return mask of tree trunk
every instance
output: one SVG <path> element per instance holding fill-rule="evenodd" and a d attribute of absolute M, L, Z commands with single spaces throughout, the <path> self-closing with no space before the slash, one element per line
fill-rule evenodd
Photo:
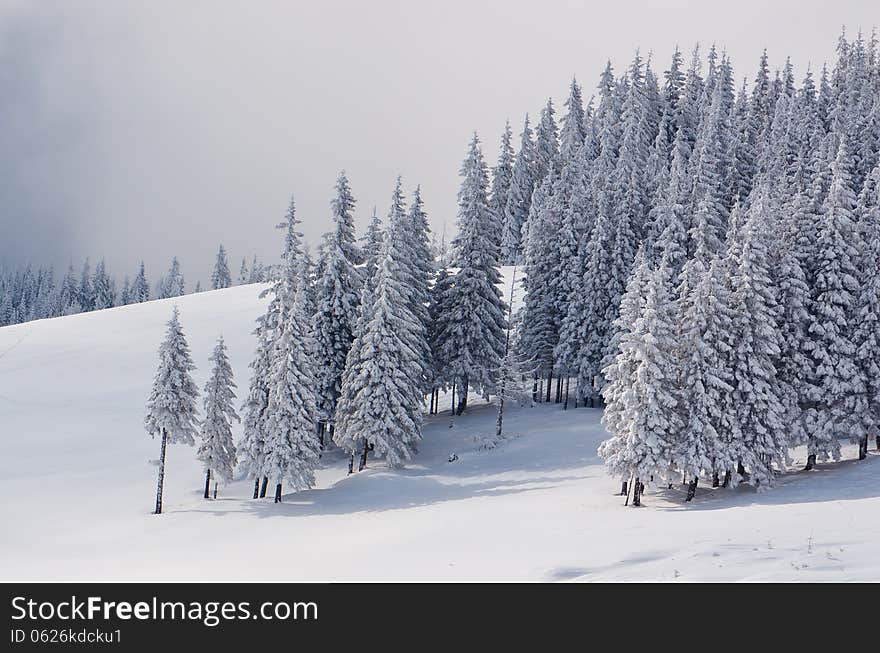
<path fill-rule="evenodd" d="M 457 414 L 460 416 L 466 410 L 468 401 L 469 386 L 469 382 L 467 378 L 464 378 L 463 386 L 459 393 L 459 400 Z"/>
<path fill-rule="evenodd" d="M 567 411 L 569 401 L 570 381 L 570 377 L 566 377 L 565 386 L 565 392 L 564 396 L 563 409 Z"/>
<path fill-rule="evenodd" d="M 720 483 L 720 481 L 719 476 L 717 472 L 714 472 L 713 475 L 712 487 L 715 488 L 719 487 Z"/>
<path fill-rule="evenodd" d="M 737 473 L 742 477 L 744 477 L 746 473 L 745 469 L 742 463 L 738 461 L 737 469 Z"/>
<path fill-rule="evenodd" d="M 213 497 L 216 501 L 218 488 L 218 483 L 215 480 L 213 495 Z"/>
<path fill-rule="evenodd" d="M 162 432 L 161 448 L 159 465 L 155 514 L 161 514 L 162 512 L 163 491 L 164 487 L 165 466 L 167 445 L 167 432 L 163 427 Z"/>
<path fill-rule="evenodd" d="M 686 502 L 690 502 L 694 498 L 696 491 L 698 483 L 698 477 L 695 477 L 688 485 L 687 495 L 686 498 Z"/>
<path fill-rule="evenodd" d="M 628 484 L 627 480 L 623 480 L 620 495 L 625 497 L 628 493 Z"/>
<path fill-rule="evenodd" d="M 280 503 L 281 501 L 282 489 L 282 483 L 280 482 L 276 484 L 275 492 L 274 503 Z"/>
<path fill-rule="evenodd" d="M 452 383 L 451 402 L 451 415 L 455 415 L 456 403 L 455 405 L 456 391 L 456 383 Z"/>
<path fill-rule="evenodd" d="M 860 460 L 864 460 L 867 456 L 868 450 L 868 435 L 866 434 L 860 443 Z"/>
<path fill-rule="evenodd" d="M 809 454 L 807 460 L 806 467 L 805 465 L 804 471 L 808 471 L 812 470 L 815 466 L 816 460 L 816 454 Z"/>
<path fill-rule="evenodd" d="M 504 397 L 503 399 L 503 394 L 499 396 L 499 401 L 497 421 L 496 430 L 496 437 L 500 437 L 502 433 L 503 419 Z"/>
<path fill-rule="evenodd" d="M 723 489 L 729 487 L 731 480 L 731 471 L 727 470 L 725 474 L 724 480 L 722 485 Z"/>
<path fill-rule="evenodd" d="M 260 498 L 265 498 L 267 490 L 268 481 L 268 477 L 264 475 L 262 482 L 260 494 Z"/>
<path fill-rule="evenodd" d="M 876 450 L 880 451 L 880 435 L 877 435 L 875 439 L 875 442 Z"/>
<path fill-rule="evenodd" d="M 369 448 L 367 442 L 365 441 L 359 464 L 358 471 L 361 471 L 367 467 L 367 457 Z"/>
<path fill-rule="evenodd" d="M 259 496 L 259 491 L 260 481 L 258 477 L 257 479 L 256 477 L 254 486 L 253 499 L 257 499 Z"/>
<path fill-rule="evenodd" d="M 434 405 L 435 397 L 434 390 L 433 387 L 430 394 L 429 407 L 429 415 L 433 415 L 434 413 Z"/>
<path fill-rule="evenodd" d="M 555 403 L 562 403 L 562 376 L 558 374 L 557 378 Z"/>
<path fill-rule="evenodd" d="M 349 475 L 353 473 L 354 467 L 354 452 L 352 451 L 350 455 L 350 458 L 348 468 L 348 473 Z"/>
<path fill-rule="evenodd" d="M 642 485 L 640 482 L 639 478 L 636 478 L 634 482 L 633 491 L 633 507 L 638 507 L 642 505 L 640 499 L 642 491 Z"/>
<path fill-rule="evenodd" d="M 206 472 L 205 485 L 204 498 L 207 499 L 209 498 L 210 487 L 211 473 L 209 468 Z"/>
<path fill-rule="evenodd" d="M 538 377 L 536 373 L 533 382 L 533 403 L 537 403 L 539 401 L 538 384 Z"/>

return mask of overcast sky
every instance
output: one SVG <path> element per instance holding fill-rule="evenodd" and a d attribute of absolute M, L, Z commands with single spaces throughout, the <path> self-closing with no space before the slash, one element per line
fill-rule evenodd
<path fill-rule="evenodd" d="M 653 54 L 655 71 L 665 70 L 676 43 L 689 53 L 695 43 L 719 45 L 731 54 L 737 77 L 753 78 L 761 48 L 767 47 L 774 68 L 791 55 L 799 82 L 807 64 L 831 60 L 840 27 L 868 32 L 880 17 L 875 0 L 798 1 L 742 0 L 724 3 L 696 2 L 456 1 L 179 1 L 0 0 L 0 261 L 42 263 L 105 257 L 114 274 L 134 273 L 136 262 L 144 258 L 153 281 L 176 253 L 189 280 L 207 282 L 218 243 L 224 243 L 237 270 L 242 256 L 275 259 L 281 240 L 273 230 L 294 192 L 307 239 L 314 245 L 328 227 L 329 204 L 338 170 L 347 170 L 356 199 L 358 228 L 363 229 L 373 204 L 384 217 L 396 175 L 402 174 L 408 195 L 419 183 L 435 230 L 454 231 L 459 167 L 472 131 L 479 131 L 488 163 L 494 161 L 506 118 L 518 134 L 526 110 L 535 116 L 549 95 L 561 108 L 572 74 L 592 93 L 606 58 L 621 71 L 637 49 Z"/>

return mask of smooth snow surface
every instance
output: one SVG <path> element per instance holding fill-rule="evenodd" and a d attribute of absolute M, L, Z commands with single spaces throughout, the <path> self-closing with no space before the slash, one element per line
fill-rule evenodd
<path fill-rule="evenodd" d="M 192 447 L 170 446 L 164 516 L 153 515 L 159 443 L 143 430 L 144 409 L 166 324 L 175 301 L 198 368 L 195 377 L 201 389 L 210 371 L 208 359 L 219 333 L 225 337 L 241 397 L 245 394 L 255 341 L 250 332 L 265 303 L 257 297 L 263 286 L 240 287 L 9 327 L 0 330 L 0 419 L 3 454 L 0 458 L 0 580 L 150 580 L 407 581 L 774 580 L 795 581 L 880 580 L 880 457 L 873 450 L 866 462 L 853 462 L 854 447 L 844 448 L 849 461 L 783 477 L 778 488 L 760 494 L 748 487 L 715 492 L 701 487 L 694 503 L 685 507 L 682 488 L 648 492 L 643 509 L 624 508 L 618 480 L 607 476 L 595 451 L 604 434 L 597 409 L 564 410 L 553 404 L 509 410 L 505 424 L 515 437 L 482 452 L 473 440 L 494 434 L 495 407 L 473 397 L 470 412 L 450 425 L 449 412 L 426 419 L 423 443 L 415 464 L 402 471 L 390 471 L 377 461 L 365 472 L 346 477 L 347 459 L 336 450 L 325 454 L 315 490 L 285 495 L 283 504 L 251 499 L 252 483 L 246 479 L 221 488 L 218 500 L 202 500 L 203 474 Z"/>

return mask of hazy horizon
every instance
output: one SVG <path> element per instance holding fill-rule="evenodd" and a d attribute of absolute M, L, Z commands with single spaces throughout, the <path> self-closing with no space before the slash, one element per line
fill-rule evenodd
<path fill-rule="evenodd" d="M 696 42 L 704 53 L 712 43 L 731 56 L 738 82 L 753 79 L 761 52 L 766 46 L 773 71 L 791 57 L 799 84 L 809 63 L 816 72 L 826 60 L 831 66 L 841 25 L 853 37 L 860 28 L 868 35 L 878 14 L 868 1 L 762 3 L 746 0 L 722 11 L 702 3 L 675 1 L 610 6 L 575 2 L 454 2 L 292 3 L 124 2 L 31 3 L 24 0 L 0 0 L 0 199 L 2 203 L 0 264 L 81 264 L 83 257 L 104 258 L 114 276 L 134 275 L 136 263 L 143 259 L 154 282 L 177 254 L 188 282 L 207 284 L 218 243 L 224 243 L 235 276 L 243 256 L 275 260 L 282 241 L 274 229 L 294 193 L 303 230 L 313 250 L 328 225 L 337 172 L 346 169 L 356 200 L 357 227 L 362 232 L 374 205 L 384 218 L 397 174 L 402 174 L 408 198 L 419 183 L 434 231 L 453 235 L 460 165 L 473 131 L 479 132 L 488 165 L 494 165 L 505 120 L 509 118 L 516 142 L 526 111 L 535 118 L 549 95 L 561 116 L 571 77 L 576 76 L 588 99 L 608 58 L 619 73 L 639 50 L 662 75 L 677 44 L 688 60 Z"/>

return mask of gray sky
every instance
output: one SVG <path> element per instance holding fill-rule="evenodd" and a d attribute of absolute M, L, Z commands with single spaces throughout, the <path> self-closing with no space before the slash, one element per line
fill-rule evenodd
<path fill-rule="evenodd" d="M 831 60 L 840 26 L 868 32 L 879 17 L 874 0 L 780 2 L 747 0 L 724 3 L 692 2 L 457 1 L 183 1 L 0 0 L 0 260 L 45 262 L 105 256 L 113 274 L 134 273 L 136 261 L 144 258 L 153 281 L 177 253 L 188 281 L 207 281 L 218 242 L 224 242 L 236 273 L 242 256 L 275 259 L 281 241 L 273 229 L 294 192 L 307 239 L 314 245 L 328 227 L 329 203 L 338 170 L 347 170 L 356 197 L 358 228 L 363 229 L 374 203 L 384 217 L 396 175 L 401 173 L 408 193 L 419 182 L 435 230 L 454 231 L 458 170 L 472 131 L 479 131 L 488 163 L 493 164 L 506 117 L 518 134 L 525 111 L 535 116 L 549 95 L 560 105 L 575 74 L 589 96 L 608 57 L 618 72 L 628 64 L 636 48 L 654 53 L 654 70 L 664 70 L 676 43 L 688 54 L 696 42 L 728 49 L 738 78 L 753 78 L 761 48 L 767 46 L 774 69 L 791 54 L 799 82 L 807 64 Z"/>

